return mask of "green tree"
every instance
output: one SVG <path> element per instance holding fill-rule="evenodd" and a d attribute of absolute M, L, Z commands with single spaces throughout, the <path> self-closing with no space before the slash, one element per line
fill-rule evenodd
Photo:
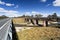
<path fill-rule="evenodd" d="M 35 17 L 39 17 L 39 18 L 43 16 L 40 14 L 36 14 Z"/>
<path fill-rule="evenodd" d="M 53 19 L 56 19 L 57 18 L 57 14 L 55 12 L 52 16 Z"/>

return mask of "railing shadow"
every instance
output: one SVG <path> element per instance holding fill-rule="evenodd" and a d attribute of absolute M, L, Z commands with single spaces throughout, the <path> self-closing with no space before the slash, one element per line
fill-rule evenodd
<path fill-rule="evenodd" d="M 12 40 L 18 40 L 18 36 L 16 32 L 15 26 L 14 25 L 12 21 Z"/>

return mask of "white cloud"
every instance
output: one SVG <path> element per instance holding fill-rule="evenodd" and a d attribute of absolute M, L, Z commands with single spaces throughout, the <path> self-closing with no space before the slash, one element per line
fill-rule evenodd
<path fill-rule="evenodd" d="M 18 8 L 20 6 L 17 5 L 13 8 Z"/>
<path fill-rule="evenodd" d="M 60 6 L 60 0 L 56 0 L 54 1 L 53 2 L 53 6 Z"/>
<path fill-rule="evenodd" d="M 36 14 L 40 14 L 40 12 L 35 11 L 31 11 L 33 12 L 31 13 L 35 15 Z"/>
<path fill-rule="evenodd" d="M 31 15 L 31 12 L 26 12 L 23 14 L 27 15 Z"/>
<path fill-rule="evenodd" d="M 0 0 L 0 4 L 3 5 L 10 6 L 14 6 L 14 4 L 3 2 Z"/>
<path fill-rule="evenodd" d="M 48 0 L 41 0 L 41 2 L 46 2 Z"/>
<path fill-rule="evenodd" d="M 6 6 L 14 6 L 14 4 L 6 3 Z"/>
<path fill-rule="evenodd" d="M 6 3 L 4 2 L 3 2 L 0 0 L 0 4 L 4 5 Z"/>
<path fill-rule="evenodd" d="M 42 17 L 46 17 L 51 13 L 45 13 L 34 11 L 30 12 L 26 12 L 23 14 L 28 15 L 29 15 L 29 16 L 38 14 L 39 15 L 40 14 L 44 16 Z"/>
<path fill-rule="evenodd" d="M 47 4 L 46 7 L 51 6 L 51 4 Z"/>
<path fill-rule="evenodd" d="M 3 8 L 0 8 L 0 13 L 1 15 L 5 15 L 11 17 L 15 17 L 20 16 L 18 11 L 11 10 L 7 10 Z"/>
<path fill-rule="evenodd" d="M 31 17 L 31 15 L 42 14 L 39 12 L 33 11 L 31 12 L 27 12 L 23 13 L 26 15 L 30 15 Z"/>

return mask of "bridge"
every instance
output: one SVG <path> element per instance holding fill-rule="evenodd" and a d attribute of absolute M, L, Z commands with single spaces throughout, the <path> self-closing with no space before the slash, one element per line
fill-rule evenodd
<path fill-rule="evenodd" d="M 11 23 L 12 18 L 8 18 L 4 19 L 1 19 L 0 22 L 0 40 L 12 40 L 12 21 Z"/>
<path fill-rule="evenodd" d="M 49 17 L 25 17 L 25 21 L 28 22 L 33 23 L 31 24 L 41 26 L 41 24 L 39 24 L 39 20 L 42 21 L 43 21 L 42 24 L 42 26 L 46 27 L 51 24 L 51 22 L 57 22 L 57 24 L 60 24 L 60 18 L 57 18 L 56 21 L 53 20 L 48 18 Z"/>

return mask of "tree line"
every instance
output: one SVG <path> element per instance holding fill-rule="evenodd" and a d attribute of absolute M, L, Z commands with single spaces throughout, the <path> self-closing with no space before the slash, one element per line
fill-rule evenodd
<path fill-rule="evenodd" d="M 57 16 L 57 13 L 53 13 L 52 15 L 48 15 L 46 18 L 49 20 L 54 21 L 60 21 L 60 17 Z M 31 17 L 42 18 L 44 16 L 40 14 L 35 14 L 37 15 L 30 15 L 32 16 L 26 15 L 28 16 L 24 15 L 20 17 Z"/>
<path fill-rule="evenodd" d="M 0 15 L 0 19 L 7 18 L 9 18 L 7 16 L 3 15 L 1 17 Z"/>

